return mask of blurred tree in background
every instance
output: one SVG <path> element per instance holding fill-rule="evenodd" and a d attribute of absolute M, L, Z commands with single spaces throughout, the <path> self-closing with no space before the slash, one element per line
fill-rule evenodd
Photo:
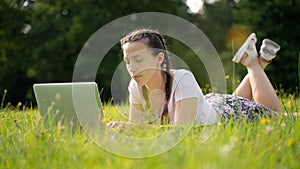
<path fill-rule="evenodd" d="M 0 63 L 1 67 L 0 82 L 0 91 L 7 89 L 6 101 L 14 104 L 20 101 L 24 103 L 28 100 L 34 101 L 32 86 L 33 83 L 49 82 L 71 82 L 74 64 L 83 45 L 93 33 L 106 24 L 113 20 L 126 15 L 139 12 L 152 11 L 162 12 L 177 15 L 177 11 L 186 10 L 186 6 L 183 2 L 174 0 L 167 0 L 163 1 L 157 0 L 145 0 L 142 4 L 140 0 L 123 1 L 109 0 L 67 0 L 45 1 L 23 0 L 4 0 L 0 2 L 1 25 L 0 29 L 1 37 L 1 48 Z M 122 58 L 120 55 L 120 45 L 110 50 L 110 59 L 104 62 L 102 68 L 98 73 L 101 80 L 99 86 L 104 88 L 102 95 L 106 100 L 109 96 L 110 81 L 112 70 Z"/>
<path fill-rule="evenodd" d="M 26 44 L 26 40 L 29 38 L 23 34 L 30 30 L 30 26 L 28 23 L 29 16 L 30 14 L 29 10 L 30 6 L 20 6 L 16 4 L 5 1 L 1 1 L 0 4 L 0 62 L 0 83 L 1 97 L 4 89 L 9 89 L 9 95 L 7 96 L 7 100 L 12 101 L 21 100 L 25 100 L 28 88 L 28 84 L 32 83 L 31 79 L 26 76 L 27 71 L 27 67 L 30 61 L 28 60 L 31 58 L 25 58 Z"/>
<path fill-rule="evenodd" d="M 299 20 L 297 13 L 300 9 L 299 1 L 293 0 L 252 1 L 242 0 L 238 1 L 234 0 L 205 1 L 202 9 L 195 13 L 188 12 L 188 8 L 184 0 L 133 0 L 127 1 L 105 0 L 57 0 L 53 1 L 25 0 L 1 0 L 0 5 L 0 13 L 1 17 L 0 28 L 0 91 L 8 90 L 6 101 L 14 104 L 18 102 L 34 101 L 32 84 L 44 82 L 72 82 L 72 75 L 75 62 L 81 49 L 90 36 L 101 27 L 117 18 L 133 13 L 154 11 L 172 14 L 186 19 L 198 26 L 208 37 L 217 50 L 224 65 L 226 74 L 236 74 L 238 80 L 245 72 L 244 68 L 231 62 L 233 54 L 251 32 L 256 32 L 258 39 L 258 51 L 263 38 L 268 37 L 279 43 L 283 47 L 276 59 L 267 68 L 267 72 L 276 86 L 283 85 L 284 88 L 293 88 L 299 85 L 297 68 L 299 48 Z M 101 64 L 97 76 L 99 87 L 104 89 L 102 94 L 103 100 L 109 100 L 110 96 L 110 83 L 114 68 L 122 61 L 120 46 L 116 45 L 109 52 Z M 169 46 L 179 56 L 194 55 L 187 51 L 185 46 L 174 39 L 168 38 Z M 186 59 L 187 64 L 198 72 L 205 72 L 205 68 L 193 59 Z M 197 79 L 202 86 L 208 82 L 201 74 L 196 74 Z"/>
<path fill-rule="evenodd" d="M 258 38 L 257 45 L 258 50 L 259 50 L 261 43 L 264 38 L 269 38 L 273 40 L 281 45 L 281 49 L 278 53 L 276 58 L 266 69 L 266 71 L 269 76 L 271 80 L 278 88 L 280 84 L 284 89 L 294 88 L 299 86 L 298 67 L 298 63 L 300 48 L 300 44 L 298 41 L 300 38 L 300 20 L 299 16 L 300 6 L 300 0 L 278 0 L 266 1 L 254 0 L 248 1 L 244 0 L 239 3 L 237 3 L 234 9 L 235 17 L 237 22 L 247 25 L 252 31 L 256 33 Z"/>

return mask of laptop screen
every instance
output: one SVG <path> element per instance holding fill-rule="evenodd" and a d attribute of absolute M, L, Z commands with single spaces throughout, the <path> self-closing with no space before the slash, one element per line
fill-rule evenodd
<path fill-rule="evenodd" d="M 52 122 L 57 123 L 59 122 L 65 125 L 71 124 L 72 125 L 86 125 L 90 126 L 96 123 L 100 122 L 103 117 L 102 108 L 99 94 L 97 84 L 94 82 L 77 82 L 75 83 L 42 83 L 33 85 L 34 92 L 37 102 L 40 113 L 45 122 L 51 124 Z"/>

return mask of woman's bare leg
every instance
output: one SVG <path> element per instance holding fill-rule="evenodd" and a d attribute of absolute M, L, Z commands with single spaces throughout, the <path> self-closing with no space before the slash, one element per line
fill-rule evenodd
<path fill-rule="evenodd" d="M 238 86 L 234 92 L 233 95 L 240 96 L 246 98 L 250 100 L 253 100 L 252 91 L 249 79 L 249 75 L 247 74 L 243 79 L 241 83 Z M 260 57 L 258 58 L 261 66 L 263 69 L 264 70 L 266 66 L 267 66 L 269 62 L 267 61 L 266 61 Z"/>
<path fill-rule="evenodd" d="M 240 96 L 245 98 L 252 99 L 257 103 L 265 106 L 270 108 L 275 111 L 280 112 L 282 112 L 282 107 L 281 107 L 279 99 L 273 87 L 263 69 L 260 65 L 258 61 L 258 57 L 254 57 L 250 60 L 252 61 L 246 65 L 245 66 L 247 67 L 248 73 L 243 80 L 234 93 L 234 95 Z M 242 65 L 243 63 L 244 57 L 241 61 Z"/>
<path fill-rule="evenodd" d="M 234 92 L 233 95 L 240 96 L 244 98 L 246 98 L 250 100 L 252 100 L 252 98 L 253 100 L 251 87 L 249 79 L 249 75 L 247 74 L 238 86 Z"/>

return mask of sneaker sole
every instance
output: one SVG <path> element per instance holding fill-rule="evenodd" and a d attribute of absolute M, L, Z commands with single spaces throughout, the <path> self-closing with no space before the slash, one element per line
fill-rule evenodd
<path fill-rule="evenodd" d="M 267 45 L 273 46 L 273 47 L 277 53 L 278 50 L 280 50 L 280 48 L 279 44 L 278 44 L 275 42 L 269 39 L 264 39 L 263 42 L 264 43 Z"/>
<path fill-rule="evenodd" d="M 265 45 L 262 45 L 260 52 L 261 54 L 261 51 L 270 55 L 266 56 L 260 56 L 264 59 L 268 61 L 270 61 L 275 58 L 276 53 L 280 50 L 280 45 L 279 45 L 275 42 L 269 39 L 264 39 L 262 43 Z M 271 48 L 266 48 L 263 46 L 272 46 L 272 49 L 274 50 L 269 49 Z"/>

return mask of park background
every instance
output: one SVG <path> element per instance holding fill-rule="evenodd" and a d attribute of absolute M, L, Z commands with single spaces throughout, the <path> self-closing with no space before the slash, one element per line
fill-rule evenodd
<path fill-rule="evenodd" d="M 264 38 L 269 38 L 280 44 L 281 48 L 276 57 L 266 69 L 272 83 L 276 89 L 297 93 L 299 84 L 298 68 L 300 29 L 300 19 L 298 14 L 300 10 L 300 0 L 268 0 L 264 1 L 256 0 L 197 0 L 192 5 L 184 0 L 130 0 L 125 1 L 107 0 L 1 0 L 0 6 L 0 96 L 5 95 L 5 100 L 1 103 L 15 105 L 19 103 L 27 105 L 36 104 L 32 88 L 33 83 L 56 82 L 68 82 L 72 81 L 73 68 L 80 51 L 90 36 L 103 26 L 114 20 L 127 15 L 142 12 L 159 12 L 171 14 L 185 19 L 196 25 L 209 39 L 217 51 L 225 69 L 228 91 L 231 92 L 233 87 L 247 71 L 241 65 L 233 65 L 231 60 L 234 54 L 251 32 L 255 32 L 258 38 L 257 45 L 258 51 Z M 110 89 L 112 76 L 116 67 L 123 59 L 119 44 L 113 47 L 101 63 L 95 80 L 103 92 L 100 97 L 104 101 L 111 99 Z M 199 59 L 182 44 L 178 40 L 167 37 L 168 47 L 187 64 L 195 74 L 200 86 L 210 85 L 208 79 L 203 75 L 206 71 Z"/>
<path fill-rule="evenodd" d="M 0 0 L 0 98 L 3 94 L 0 110 L 0 168 L 22 168 L 26 169 L 39 168 L 97 168 L 106 169 L 117 168 L 129 169 L 168 168 L 239 169 L 268 168 L 275 169 L 300 168 L 300 121 L 291 114 L 300 110 L 298 91 L 299 79 L 298 75 L 299 57 L 299 22 L 300 0 L 294 0 L 242 0 L 196 1 L 204 3 L 198 8 L 189 8 L 184 0 L 62 0 Z M 92 140 L 86 132 L 78 126 L 74 128 L 73 123 L 64 123 L 43 119 L 38 110 L 31 106 L 35 101 L 32 89 L 32 84 L 46 82 L 68 82 L 72 80 L 73 67 L 81 49 L 92 34 L 104 25 L 123 16 L 130 15 L 139 12 L 162 12 L 181 17 L 193 23 L 206 34 L 218 52 L 226 72 L 225 76 L 229 93 L 233 86 L 246 72 L 244 67 L 231 61 L 233 54 L 251 32 L 255 32 L 258 38 L 257 49 L 261 44 L 262 39 L 268 37 L 280 44 L 282 48 L 273 62 L 267 67 L 266 71 L 276 89 L 283 107 L 288 114 L 287 118 L 262 118 L 257 121 L 249 122 L 241 120 L 207 126 L 194 126 L 183 140 L 172 149 L 166 152 L 152 157 L 137 159 L 119 156 L 102 148 Z M 108 53 L 98 71 L 96 81 L 103 90 L 102 100 L 110 100 L 110 82 L 113 70 L 122 59 L 120 47 L 117 43 Z M 170 49 L 184 60 L 196 75 L 204 75 L 205 71 L 193 54 L 185 45 L 174 39 L 167 37 Z M 126 121 L 117 108 L 109 102 L 103 105 L 105 118 L 101 121 L 107 123 L 113 121 Z M 152 130 L 137 128 L 127 131 L 130 137 L 134 136 L 141 137 L 168 130 L 170 126 L 166 125 Z M 198 81 L 205 91 L 209 93 L 206 76 L 196 76 Z M 210 136 L 205 134 L 206 127 L 214 129 Z M 131 148 L 120 143 L 120 150 Z"/>

